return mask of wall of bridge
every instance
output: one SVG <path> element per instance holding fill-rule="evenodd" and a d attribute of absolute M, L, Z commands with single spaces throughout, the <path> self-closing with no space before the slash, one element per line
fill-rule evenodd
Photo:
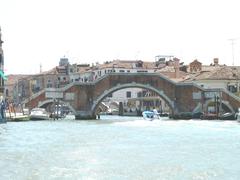
<path fill-rule="evenodd" d="M 203 92 L 207 92 L 207 90 L 200 87 L 194 84 L 190 83 L 176 83 L 158 74 L 152 74 L 148 73 L 142 74 L 122 74 L 124 73 L 118 74 L 117 73 L 113 74 L 107 75 L 98 80 L 94 82 L 86 83 L 75 83 L 71 84 L 64 88 L 57 90 L 62 91 L 63 95 L 62 101 L 67 102 L 74 110 L 75 108 L 76 116 L 80 119 L 87 119 L 95 117 L 95 113 L 93 109 L 94 103 L 100 103 L 99 98 L 102 100 L 104 99 L 103 95 L 106 97 L 111 90 L 118 89 L 115 87 L 122 87 L 121 85 L 127 84 L 131 84 L 131 87 L 134 87 L 134 83 L 143 85 L 147 89 L 149 87 L 156 90 L 159 94 L 167 97 L 169 102 L 173 104 L 172 106 L 172 113 L 175 114 L 183 112 L 192 112 L 200 103 L 204 103 L 203 98 L 205 102 L 207 99 L 202 97 Z M 235 111 L 240 105 L 240 99 L 232 96 L 227 92 L 222 91 L 222 99 L 227 102 L 229 102 Z M 45 93 L 43 93 L 31 100 L 25 105 L 31 109 L 38 106 L 39 102 L 46 100 Z M 72 99 L 67 98 L 67 94 L 72 94 Z M 194 94 L 198 94 L 198 98 L 194 98 Z"/>
<path fill-rule="evenodd" d="M 240 98 L 232 94 L 231 94 L 225 90 L 223 91 L 222 92 L 222 99 L 227 102 L 228 102 L 235 112 L 238 112 L 238 108 L 240 108 Z"/>
<path fill-rule="evenodd" d="M 119 75 L 112 75 L 105 78 L 97 82 L 93 88 L 92 91 L 93 98 L 95 99 L 101 95 L 106 90 L 110 89 L 119 85 L 124 84 L 136 83 L 145 85 L 147 86 L 145 87 L 150 86 L 163 91 L 169 98 L 169 99 L 174 100 L 175 94 L 175 89 L 176 85 L 172 82 L 158 75 L 158 76 L 151 74 L 135 75 L 123 74 Z"/>

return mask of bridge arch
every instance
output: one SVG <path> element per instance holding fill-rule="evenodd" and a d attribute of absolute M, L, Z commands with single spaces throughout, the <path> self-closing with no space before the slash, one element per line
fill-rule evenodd
<path fill-rule="evenodd" d="M 41 101 L 38 103 L 38 107 L 43 107 L 45 105 L 52 103 L 54 103 L 54 99 L 47 99 L 43 101 Z M 76 114 L 76 112 L 74 108 L 70 105 L 70 103 L 60 100 L 59 99 L 59 103 L 64 104 L 67 106 L 68 106 L 68 108 L 74 113 L 72 114 Z"/>
<path fill-rule="evenodd" d="M 199 104 L 194 108 L 193 113 L 203 112 L 202 106 L 206 107 L 204 108 L 208 107 L 209 103 L 214 102 L 214 98 L 212 98 L 208 100 L 202 105 L 201 103 L 197 103 Z M 231 113 L 235 113 L 235 112 L 233 108 L 228 101 L 221 100 L 223 101 L 221 102 L 223 106 L 224 105 Z"/>
<path fill-rule="evenodd" d="M 235 112 L 233 108 L 228 101 L 221 100 L 223 101 L 221 102 L 222 104 L 223 105 L 227 107 L 228 109 L 228 111 L 229 109 L 231 113 L 235 113 Z M 205 102 L 205 106 L 207 107 L 208 106 L 210 102 L 214 102 L 214 98 L 213 98 L 211 99 L 210 99 Z"/>
<path fill-rule="evenodd" d="M 122 89 L 129 88 L 141 88 L 150 90 L 158 94 L 168 105 L 172 111 L 173 113 L 174 109 L 174 102 L 165 94 L 163 90 L 159 89 L 157 89 L 154 87 L 148 84 L 142 84 L 133 82 L 133 83 L 122 84 L 118 84 L 118 85 L 113 87 L 109 89 L 104 91 L 104 93 L 103 93 L 94 100 L 93 103 L 91 110 L 95 116 L 96 112 L 98 106 L 102 101 L 105 97 L 106 98 L 109 94 Z"/>

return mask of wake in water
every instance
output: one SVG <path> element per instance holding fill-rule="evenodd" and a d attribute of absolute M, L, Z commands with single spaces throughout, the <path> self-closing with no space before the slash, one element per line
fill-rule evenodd
<path fill-rule="evenodd" d="M 0 134 L 4 133 L 6 130 L 5 126 L 1 125 L 0 126 Z"/>
<path fill-rule="evenodd" d="M 168 121 L 169 119 L 168 117 L 162 118 L 149 118 L 139 117 L 134 119 L 129 118 L 127 121 L 115 122 L 114 123 L 115 125 L 128 126 L 130 126 L 145 127 L 150 126 L 159 126 L 164 123 L 170 122 L 172 121 Z"/>

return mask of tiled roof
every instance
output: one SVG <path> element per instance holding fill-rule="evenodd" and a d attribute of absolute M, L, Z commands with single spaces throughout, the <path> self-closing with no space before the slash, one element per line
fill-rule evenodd
<path fill-rule="evenodd" d="M 97 67 L 98 69 L 113 68 L 113 67 L 116 68 L 135 69 L 152 69 L 156 68 L 155 63 L 156 62 L 151 62 L 136 60 L 113 60 L 113 61 L 102 64 L 97 65 Z M 135 66 L 136 64 L 140 63 L 142 63 L 142 67 L 139 67 Z"/>
<path fill-rule="evenodd" d="M 238 66 L 220 66 L 216 67 L 211 67 L 211 70 L 209 67 L 209 71 L 202 71 L 198 73 L 194 74 L 189 74 L 187 81 L 196 80 L 240 80 L 240 67 Z"/>
<path fill-rule="evenodd" d="M 190 63 L 190 65 L 195 64 L 203 64 L 196 59 L 194 61 Z"/>
<path fill-rule="evenodd" d="M 162 72 L 160 73 L 167 72 L 175 72 L 174 66 L 166 66 L 158 70 L 156 71 L 158 72 Z"/>

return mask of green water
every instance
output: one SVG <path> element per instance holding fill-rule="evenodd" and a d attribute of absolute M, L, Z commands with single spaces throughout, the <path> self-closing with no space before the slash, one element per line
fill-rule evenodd
<path fill-rule="evenodd" d="M 183 121 L 164 120 L 146 121 L 139 117 L 102 116 L 100 121 L 78 121 L 70 119 L 55 121 L 10 122 L 6 124 L 0 124 L 0 179 L 6 180 L 11 179 L 17 180 L 68 179 L 82 179 L 113 180 L 131 179 L 150 180 L 154 179 L 167 180 L 219 180 L 223 179 L 230 180 L 236 180 L 240 179 L 240 123 L 229 121 Z"/>

